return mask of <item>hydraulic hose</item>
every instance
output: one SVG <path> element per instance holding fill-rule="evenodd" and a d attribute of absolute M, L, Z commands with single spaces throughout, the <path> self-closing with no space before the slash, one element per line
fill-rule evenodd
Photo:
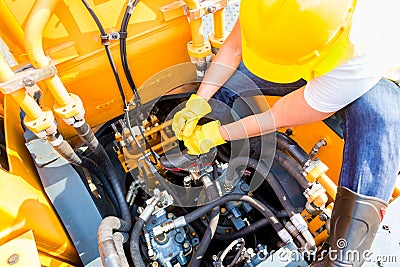
<path fill-rule="evenodd" d="M 146 267 L 141 255 L 140 244 L 140 234 L 145 224 L 150 217 L 155 208 L 156 205 L 159 200 L 159 196 L 154 196 L 152 200 L 146 207 L 140 215 L 136 221 L 136 222 L 131 233 L 130 242 L 130 249 L 131 257 L 135 267 Z"/>
<path fill-rule="evenodd" d="M 279 148 L 288 153 L 302 166 L 309 160 L 310 160 L 310 156 L 291 138 L 284 134 L 280 132 L 276 132 L 276 141 Z"/>
<path fill-rule="evenodd" d="M 115 209 L 120 216 L 120 207 L 118 202 L 115 196 L 115 194 L 109 181 L 105 174 L 98 165 L 97 163 L 87 157 L 81 156 L 82 164 L 83 167 L 87 169 L 91 172 L 96 175 L 96 176 L 100 181 L 103 185 Z"/>
<path fill-rule="evenodd" d="M 71 163 L 79 166 L 80 165 L 82 164 L 82 161 L 75 152 L 72 148 L 70 144 L 60 137 L 56 137 L 56 135 L 51 135 L 47 137 L 48 140 L 56 151 L 63 157 Z"/>
<path fill-rule="evenodd" d="M 128 204 L 125 199 L 125 195 L 123 191 L 122 187 L 118 179 L 117 174 L 108 155 L 101 144 L 98 141 L 89 125 L 85 121 L 82 126 L 76 127 L 75 128 L 79 136 L 85 143 L 88 147 L 96 156 L 101 162 L 101 164 L 110 180 L 114 190 L 115 195 L 120 207 L 122 220 L 125 222 L 121 225 L 127 226 L 122 229 L 115 229 L 124 232 L 126 232 L 130 230 L 132 223 L 131 215 Z"/>
<path fill-rule="evenodd" d="M 290 216 L 297 213 L 296 209 L 291 202 L 286 192 L 276 177 L 276 176 L 271 173 L 268 167 L 264 164 L 255 159 L 246 157 L 238 157 L 233 159 L 230 163 L 231 167 L 227 169 L 226 180 L 234 178 L 234 172 L 237 167 L 241 166 L 245 166 L 249 167 L 253 169 L 257 172 L 263 177 L 265 177 L 265 179 L 269 184 L 272 188 L 284 208 Z"/>
<path fill-rule="evenodd" d="M 117 267 L 121 266 L 122 262 L 115 243 L 114 236 L 114 231 L 121 229 L 128 229 L 129 231 L 130 226 L 125 223 L 124 221 L 119 218 L 113 216 L 109 216 L 102 220 L 99 226 L 98 231 L 98 247 L 101 258 L 104 266 L 107 267 Z"/>
<path fill-rule="evenodd" d="M 138 218 L 138 219 L 134 225 L 131 235 L 130 244 L 130 249 L 131 257 L 135 267 L 146 267 L 141 256 L 140 245 L 140 234 L 145 224 L 145 223 L 144 219 Z"/>
<path fill-rule="evenodd" d="M 82 0 L 82 4 L 83 3 L 95 22 L 100 32 L 104 47 L 111 67 L 121 96 L 124 107 L 124 110 L 128 110 L 128 108 L 126 98 L 122 86 L 118 72 L 110 51 L 109 46 L 108 36 L 103 27 L 99 19 L 94 11 L 86 0 Z"/>
<path fill-rule="evenodd" d="M 117 232 L 113 234 L 113 238 L 117 252 L 120 258 L 121 262 L 121 267 L 129 267 L 129 264 L 127 259 L 125 253 L 124 249 L 123 244 L 124 243 L 128 240 L 129 236 L 127 234 L 126 237 L 123 233 L 119 232 Z"/>
<path fill-rule="evenodd" d="M 140 103 L 140 97 L 133 79 L 131 73 L 128 62 L 126 48 L 127 28 L 132 14 L 139 0 L 132 1 L 132 0 L 128 3 L 121 25 L 120 32 L 120 53 L 121 61 L 125 75 L 130 86 L 134 94 L 136 103 Z"/>
<path fill-rule="evenodd" d="M 213 202 L 207 204 L 188 214 L 183 216 L 184 219 L 187 224 L 192 222 L 203 215 L 211 211 L 215 207 L 219 206 L 227 202 L 232 201 L 242 201 L 248 203 L 259 211 L 260 211 L 263 216 L 269 220 L 276 232 L 280 232 L 284 228 L 275 215 L 272 211 L 259 201 L 247 195 L 235 194 L 229 194 L 220 198 Z"/>
<path fill-rule="evenodd" d="M 306 178 L 305 178 L 303 174 L 303 170 L 299 163 L 291 157 L 289 156 L 285 153 L 280 150 L 276 150 L 275 153 L 274 160 L 287 170 L 290 175 L 296 180 L 303 189 L 307 189 L 310 185 Z"/>
<path fill-rule="evenodd" d="M 197 249 L 194 253 L 190 262 L 189 267 L 196 267 L 200 266 L 202 259 L 208 248 L 210 243 L 214 236 L 217 228 L 220 214 L 220 206 L 217 206 L 212 209 L 211 214 L 211 218 L 208 224 L 208 226 Z M 204 187 L 207 196 L 210 201 L 215 200 L 219 197 L 218 190 L 207 175 L 204 175 L 201 180 L 202 180 Z"/>

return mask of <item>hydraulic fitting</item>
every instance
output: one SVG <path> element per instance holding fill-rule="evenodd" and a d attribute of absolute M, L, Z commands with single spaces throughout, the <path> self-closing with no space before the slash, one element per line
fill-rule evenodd
<path fill-rule="evenodd" d="M 284 227 L 283 229 L 278 232 L 278 235 L 285 244 L 287 244 L 293 242 L 293 238 L 292 237 L 289 233 Z"/>
<path fill-rule="evenodd" d="M 336 185 L 326 174 L 327 170 L 328 172 L 328 167 L 321 161 L 319 159 L 315 159 L 315 160 L 308 161 L 307 164 L 304 169 L 304 175 L 307 179 L 308 181 L 312 183 L 317 182 L 323 186 L 327 192 L 329 196 L 333 199 L 335 199 L 337 190 L 337 186 Z"/>
<path fill-rule="evenodd" d="M 182 227 L 186 225 L 187 224 L 185 219 L 184 216 L 180 216 L 174 220 L 166 222 L 161 225 L 157 226 L 153 228 L 153 232 L 154 236 L 161 235 L 159 234 L 167 233 L 180 227 Z"/>
<path fill-rule="evenodd" d="M 312 186 L 306 189 L 303 194 L 307 198 L 307 202 L 314 205 L 315 207 L 320 208 L 324 208 L 328 200 L 328 198 L 325 192 L 327 192 L 326 191 L 322 185 L 318 183 L 313 183 Z"/>
<path fill-rule="evenodd" d="M 302 235 L 306 241 L 307 243 L 307 249 L 313 250 L 315 247 L 315 242 L 314 238 L 310 232 L 308 228 L 308 226 L 303 217 L 298 213 L 289 218 L 292 223 L 296 228 Z"/>

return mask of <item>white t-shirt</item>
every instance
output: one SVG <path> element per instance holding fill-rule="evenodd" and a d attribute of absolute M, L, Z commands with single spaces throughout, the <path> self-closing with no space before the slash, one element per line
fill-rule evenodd
<path fill-rule="evenodd" d="M 307 84 L 305 88 L 304 95 L 306 102 L 313 108 L 321 112 L 334 112 L 344 107 L 361 96 L 369 90 L 384 76 L 387 71 L 400 66 L 400 18 L 399 14 L 400 8 L 400 0 L 359 0 L 355 9 L 350 37 L 351 42 L 354 45 L 356 57 L 339 66 L 333 70 L 322 76 L 311 79 Z"/>

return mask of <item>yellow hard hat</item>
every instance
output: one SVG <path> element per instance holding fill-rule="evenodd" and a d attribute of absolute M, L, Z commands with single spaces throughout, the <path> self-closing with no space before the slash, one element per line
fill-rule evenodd
<path fill-rule="evenodd" d="M 293 82 L 301 78 L 308 80 L 326 73 L 353 56 L 352 44 L 349 39 L 349 33 L 356 0 L 242 0 L 240 10 L 240 20 L 242 35 L 242 51 L 244 64 L 251 72 L 260 77 L 273 82 L 284 83 Z"/>

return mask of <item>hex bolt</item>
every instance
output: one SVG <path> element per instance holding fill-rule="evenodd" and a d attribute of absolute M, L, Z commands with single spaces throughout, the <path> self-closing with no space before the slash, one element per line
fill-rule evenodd
<path fill-rule="evenodd" d="M 24 85 L 27 87 L 31 87 L 35 85 L 35 81 L 32 77 L 28 77 L 29 78 L 25 78 L 23 81 Z"/>
<path fill-rule="evenodd" d="M 8 258 L 7 262 L 9 265 L 13 265 L 17 263 L 19 259 L 19 255 L 17 254 L 13 254 Z"/>
<path fill-rule="evenodd" d="M 215 13 L 217 9 L 216 6 L 215 6 L 212 5 L 208 7 L 207 10 L 209 13 Z"/>

